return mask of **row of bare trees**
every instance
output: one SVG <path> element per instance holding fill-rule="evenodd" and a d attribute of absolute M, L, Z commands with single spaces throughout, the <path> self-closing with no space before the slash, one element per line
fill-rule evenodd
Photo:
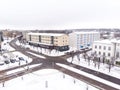
<path fill-rule="evenodd" d="M 46 53 L 51 54 L 53 49 L 45 48 L 41 47 L 37 45 L 29 45 L 33 48 L 36 48 L 39 53 L 42 53 L 44 49 L 45 54 Z M 25 39 L 21 38 L 18 39 L 18 40 L 21 46 L 25 46 L 27 43 L 27 41 Z M 56 49 L 54 49 L 54 53 L 58 53 L 59 55 L 59 51 Z"/>
<path fill-rule="evenodd" d="M 89 54 L 85 52 L 86 53 L 82 53 L 82 56 L 87 63 L 88 61 L 88 66 L 90 66 L 90 62 L 93 62 L 94 67 L 96 68 L 96 66 L 99 70 L 101 64 L 107 64 L 108 65 L 109 73 L 111 69 L 114 65 L 115 59 L 114 57 L 110 57 L 110 59 L 107 59 L 107 57 L 103 55 L 101 55 L 101 56 L 96 54 L 95 52 L 90 54 Z M 78 61 L 80 62 L 81 59 L 80 54 L 74 55 L 76 54 L 71 54 L 71 59 L 72 57 L 71 63 L 73 63 L 74 59 L 75 55 L 76 56 Z"/>

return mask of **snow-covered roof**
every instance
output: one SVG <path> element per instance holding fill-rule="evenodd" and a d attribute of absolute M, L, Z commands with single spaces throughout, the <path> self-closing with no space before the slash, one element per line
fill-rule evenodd
<path fill-rule="evenodd" d="M 35 33 L 31 32 L 27 34 L 30 35 L 38 35 L 51 36 L 61 36 L 65 34 L 57 33 Z"/>
<path fill-rule="evenodd" d="M 103 39 L 105 40 L 94 41 L 94 43 L 100 43 L 109 44 L 116 43 L 120 43 L 120 40 L 112 39 Z"/>
<path fill-rule="evenodd" d="M 73 32 L 76 34 L 90 34 L 94 33 L 98 33 L 100 32 L 96 32 L 90 31 L 92 32 L 86 32 L 82 31 L 80 32 Z"/>

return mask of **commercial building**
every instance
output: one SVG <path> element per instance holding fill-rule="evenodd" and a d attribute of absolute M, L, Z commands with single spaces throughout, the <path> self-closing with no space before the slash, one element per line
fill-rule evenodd
<path fill-rule="evenodd" d="M 94 51 L 97 55 L 101 56 L 105 56 L 108 60 L 109 59 L 113 57 L 116 59 L 117 58 L 120 56 L 120 40 L 113 39 L 109 40 L 111 39 L 104 39 L 106 40 L 95 41 L 93 44 L 93 48 L 92 46 L 93 53 Z"/>
<path fill-rule="evenodd" d="M 88 47 L 91 47 L 93 43 L 93 41 L 99 40 L 100 38 L 100 33 L 98 32 L 85 32 L 81 31 L 83 32 L 74 32 L 70 34 L 69 35 L 69 42 L 70 40 L 69 44 L 70 46 L 78 50 Z"/>
<path fill-rule="evenodd" d="M 29 43 L 30 44 L 35 45 L 36 47 L 36 45 L 43 48 L 54 49 L 56 49 L 60 51 L 64 51 L 69 50 L 68 35 L 67 34 L 55 33 L 36 33 L 30 32 L 32 33 L 28 33 L 26 38 Z"/>

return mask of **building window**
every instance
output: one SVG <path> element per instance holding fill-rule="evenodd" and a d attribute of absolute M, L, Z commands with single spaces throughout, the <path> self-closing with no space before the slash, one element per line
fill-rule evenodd
<path fill-rule="evenodd" d="M 31 42 L 31 35 L 29 35 L 29 39 Z"/>
<path fill-rule="evenodd" d="M 101 55 L 101 52 L 99 50 L 99 55 Z"/>
<path fill-rule="evenodd" d="M 95 49 L 97 49 L 97 45 L 95 45 Z"/>
<path fill-rule="evenodd" d="M 110 53 L 108 53 L 108 56 L 110 56 Z"/>
<path fill-rule="evenodd" d="M 105 56 L 105 52 L 103 52 L 103 56 Z"/>
<path fill-rule="evenodd" d="M 101 46 L 99 46 L 99 49 L 101 49 Z"/>
<path fill-rule="evenodd" d="M 94 51 L 95 54 L 97 54 L 97 51 Z"/>
<path fill-rule="evenodd" d="M 54 36 L 51 36 L 51 44 L 54 44 Z"/>
<path fill-rule="evenodd" d="M 111 47 L 108 47 L 108 50 L 111 50 Z"/>
<path fill-rule="evenodd" d="M 104 50 L 106 50 L 106 46 L 104 46 Z"/>
<path fill-rule="evenodd" d="M 41 42 L 41 36 L 39 36 L 39 42 Z"/>

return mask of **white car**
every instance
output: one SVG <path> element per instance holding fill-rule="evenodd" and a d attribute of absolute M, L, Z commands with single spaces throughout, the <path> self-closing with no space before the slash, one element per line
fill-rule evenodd
<path fill-rule="evenodd" d="M 0 66 L 5 64 L 4 63 L 3 61 L 0 61 Z"/>

